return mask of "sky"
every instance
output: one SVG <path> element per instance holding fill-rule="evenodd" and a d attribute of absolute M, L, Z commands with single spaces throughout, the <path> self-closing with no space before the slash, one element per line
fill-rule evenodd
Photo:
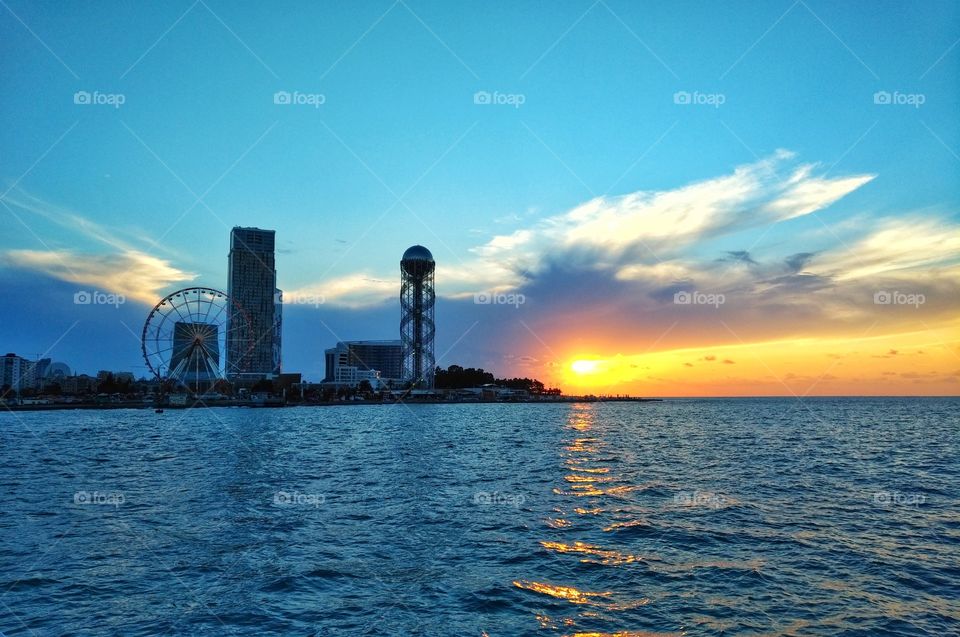
<path fill-rule="evenodd" d="M 255 4 L 203 0 L 149 4 L 0 1 L 1 118 L 0 139 L 0 349 L 31 358 L 47 356 L 88 374 L 104 369 L 146 372 L 138 343 L 148 311 L 163 295 L 194 284 L 225 289 L 229 230 L 236 225 L 276 229 L 278 282 L 285 292 L 283 369 L 321 380 L 324 350 L 339 340 L 399 338 L 399 258 L 409 245 L 425 244 L 437 259 L 437 363 L 481 366 L 501 376 L 532 376 L 570 392 L 671 396 L 956 395 L 960 384 L 960 6 L 955 2 L 643 2 L 601 1 L 457 3 L 424 1 Z M 83 291 L 104 302 L 76 303 Z"/>

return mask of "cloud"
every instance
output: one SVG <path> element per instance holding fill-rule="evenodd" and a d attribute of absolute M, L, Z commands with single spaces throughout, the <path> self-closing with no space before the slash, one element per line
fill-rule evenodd
<path fill-rule="evenodd" d="M 45 250 L 13 249 L 2 252 L 2 261 L 9 266 L 32 270 L 64 281 L 94 287 L 98 290 L 121 294 L 128 298 L 152 304 L 162 297 L 168 286 L 193 281 L 198 275 L 180 269 L 173 265 L 170 259 L 157 256 L 154 241 L 142 234 L 104 226 L 72 210 L 44 200 L 28 192 L 21 187 L 15 187 L 0 200 L 13 213 L 11 206 L 56 225 L 106 248 L 107 252 L 82 251 L 45 244 Z"/>
<path fill-rule="evenodd" d="M 118 254 L 101 255 L 85 254 L 64 250 L 50 251 L 28 250 L 7 250 L 4 255 L 4 261 L 9 265 L 42 273 L 58 279 L 82 285 L 92 286 L 101 291 L 121 294 L 128 298 L 139 300 L 152 305 L 163 296 L 162 291 L 168 286 L 193 280 L 197 275 L 177 269 L 167 261 L 135 250 L 128 250 Z"/>
<path fill-rule="evenodd" d="M 125 251 L 133 250 L 137 244 L 150 246 L 152 251 L 156 250 L 155 242 L 147 236 L 129 231 L 121 231 L 113 227 L 106 227 L 72 210 L 44 200 L 18 186 L 6 194 L 0 201 L 7 205 L 16 207 L 35 216 L 42 218 L 74 233 L 116 250 Z"/>
<path fill-rule="evenodd" d="M 399 285 L 396 279 L 377 278 L 369 273 L 356 273 L 335 278 L 316 284 L 284 292 L 285 298 L 305 298 L 322 299 L 324 303 L 352 309 L 361 309 L 383 304 L 398 297 L 399 291 Z"/>
<path fill-rule="evenodd" d="M 480 257 L 504 260 L 508 263 L 526 260 L 536 262 L 544 255 L 556 251 L 599 259 L 600 263 L 623 263 L 639 256 L 665 259 L 675 254 L 677 250 L 703 240 L 758 226 L 784 221 L 821 210 L 873 179 L 874 174 L 832 178 L 813 175 L 817 165 L 788 166 L 794 155 L 787 151 L 779 151 L 771 157 L 736 168 L 732 174 L 698 182 L 670 191 L 642 191 L 614 197 L 597 197 L 564 214 L 545 219 L 531 228 L 496 237 L 473 251 Z"/>
<path fill-rule="evenodd" d="M 816 253 L 806 252 L 801 252 L 789 256 L 783 261 L 791 274 L 796 274 L 803 270 L 806 265 Z"/>
<path fill-rule="evenodd" d="M 614 271 L 620 280 L 656 280 L 665 283 L 692 279 L 691 266 L 682 253 L 702 241 L 810 214 L 824 208 L 872 180 L 872 174 L 830 178 L 817 174 L 817 164 L 796 164 L 793 153 L 781 150 L 769 157 L 735 168 L 731 174 L 700 181 L 669 191 L 640 191 L 618 196 L 600 196 L 583 203 L 566 212 L 541 219 L 530 226 L 496 236 L 469 251 L 472 256 L 453 264 L 439 264 L 437 271 L 438 291 L 449 298 L 461 298 L 479 291 L 504 291 L 518 288 L 551 270 L 573 268 L 596 271 Z M 727 258 L 754 266 L 756 262 L 748 251 L 728 251 Z M 314 284 L 310 289 L 323 290 L 337 281 Z M 810 254 L 796 255 L 793 263 L 802 265 Z M 396 289 L 381 287 L 384 297 L 396 294 Z M 369 285 L 360 284 L 361 291 L 375 293 Z M 349 295 L 329 295 L 334 303 Z M 352 281 L 371 275 L 352 275 Z"/>
<path fill-rule="evenodd" d="M 727 256 L 717 260 L 723 262 L 742 263 L 750 265 L 757 265 L 757 261 L 752 258 L 748 250 L 737 250 L 735 251 L 727 251 Z"/>
<path fill-rule="evenodd" d="M 810 259 L 810 269 L 828 274 L 840 281 L 869 278 L 884 275 L 896 276 L 910 270 L 960 263 L 960 226 L 941 219 L 911 215 L 884 221 L 877 228 L 862 238 L 844 246 L 844 249 L 818 255 Z"/>

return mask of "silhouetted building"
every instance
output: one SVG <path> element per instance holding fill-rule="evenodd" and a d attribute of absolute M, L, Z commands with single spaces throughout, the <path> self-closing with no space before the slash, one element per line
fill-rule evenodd
<path fill-rule="evenodd" d="M 61 379 L 61 389 L 64 394 L 82 394 L 91 392 L 96 389 L 96 379 L 84 374 L 76 376 L 69 376 Z"/>
<path fill-rule="evenodd" d="M 70 377 L 72 373 L 69 366 L 62 362 L 53 362 L 46 368 L 45 378 L 49 381 L 55 380 L 59 378 Z"/>
<path fill-rule="evenodd" d="M 335 347 L 325 350 L 326 373 L 324 382 L 354 386 L 362 380 L 369 380 L 374 387 L 378 386 L 375 380 L 387 385 L 395 383 L 402 379 L 402 348 L 401 341 L 391 340 L 361 340 L 339 342 Z M 375 376 L 369 372 L 376 372 Z"/>
<path fill-rule="evenodd" d="M 34 368 L 33 372 L 36 383 L 38 387 L 42 386 L 49 373 L 52 363 L 52 359 L 48 358 L 42 358 L 35 362 L 34 363 Z"/>
<path fill-rule="evenodd" d="M 401 260 L 401 319 L 400 328 L 403 353 L 403 378 L 415 388 L 424 389 L 432 389 L 434 385 L 435 360 L 434 347 L 435 328 L 434 317 L 435 296 L 434 283 L 435 262 L 429 250 L 422 246 L 416 245 L 407 249 Z"/>
<path fill-rule="evenodd" d="M 280 346 L 279 329 L 281 300 L 276 287 L 275 254 L 275 231 L 252 228 L 234 227 L 231 232 L 230 250 L 228 262 L 228 296 L 249 315 L 249 332 L 245 322 L 227 320 L 227 339 L 226 366 L 228 378 L 262 375 L 280 374 Z M 252 350 L 247 349 L 252 341 Z"/>

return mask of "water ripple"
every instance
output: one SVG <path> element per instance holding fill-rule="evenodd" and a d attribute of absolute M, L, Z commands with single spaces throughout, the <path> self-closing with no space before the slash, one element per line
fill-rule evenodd
<path fill-rule="evenodd" d="M 0 414 L 0 485 L 6 498 L 0 512 L 0 632 L 4 635 L 486 635 L 490 637 L 653 637 L 671 635 L 960 635 L 960 402 L 956 399 L 808 399 L 810 412 L 785 399 L 669 401 L 655 404 L 354 406 L 338 408 L 270 410 L 216 409 L 158 415 L 148 411 Z"/>

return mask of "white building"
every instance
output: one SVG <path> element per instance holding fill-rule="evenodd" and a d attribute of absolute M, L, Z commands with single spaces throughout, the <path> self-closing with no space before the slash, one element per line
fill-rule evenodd
<path fill-rule="evenodd" d="M 356 387 L 364 380 L 368 381 L 373 389 L 377 390 L 383 387 L 384 383 L 381 380 L 379 370 L 362 369 L 355 366 L 345 365 L 338 365 L 334 367 L 332 377 L 323 382 L 330 383 L 340 386 Z"/>
<path fill-rule="evenodd" d="M 35 369 L 35 363 L 12 353 L 8 353 L 0 358 L 0 387 L 8 386 L 15 392 L 19 392 L 25 389 L 31 389 L 36 386 Z"/>

